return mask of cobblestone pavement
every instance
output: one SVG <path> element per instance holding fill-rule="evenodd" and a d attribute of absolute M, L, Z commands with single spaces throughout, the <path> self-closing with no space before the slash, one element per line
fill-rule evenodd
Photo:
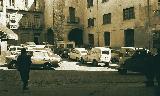
<path fill-rule="evenodd" d="M 6 68 L 1 68 L 0 71 L 0 96 L 160 96 L 160 89 L 157 87 L 145 87 L 145 77 L 141 74 L 134 73 L 130 73 L 127 75 L 119 75 L 117 71 L 117 70 L 105 67 L 95 67 L 88 65 L 80 65 L 76 62 L 69 62 L 63 61 L 60 65 L 60 67 L 59 67 L 54 70 L 31 70 L 30 77 L 29 86 L 29 90 L 25 91 L 23 91 L 21 86 L 22 84 L 19 75 L 18 71 L 14 70 L 9 70 Z M 1 70 L 4 69 L 6 70 Z"/>

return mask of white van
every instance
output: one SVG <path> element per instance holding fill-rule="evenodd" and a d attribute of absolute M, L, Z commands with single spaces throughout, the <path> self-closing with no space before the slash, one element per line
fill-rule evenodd
<path fill-rule="evenodd" d="M 68 54 L 70 59 L 78 61 L 80 60 L 82 56 L 87 54 L 87 50 L 84 48 L 74 48 L 74 50 L 73 48 L 69 54 Z"/>
<path fill-rule="evenodd" d="M 82 62 L 87 63 L 91 63 L 95 66 L 98 66 L 98 63 L 105 63 L 105 66 L 109 66 L 109 63 L 111 59 L 111 49 L 110 48 L 100 47 L 96 47 L 94 48 L 93 48 L 89 51 L 88 51 L 87 55 L 82 56 L 81 61 Z"/>

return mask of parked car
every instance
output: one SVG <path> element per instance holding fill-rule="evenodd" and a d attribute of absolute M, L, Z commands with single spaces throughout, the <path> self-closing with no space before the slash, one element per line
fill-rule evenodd
<path fill-rule="evenodd" d="M 83 63 L 91 63 L 95 66 L 98 66 L 98 63 L 103 63 L 106 65 L 104 66 L 109 66 L 109 63 L 111 59 L 111 49 L 110 48 L 100 47 L 96 47 L 92 48 L 91 50 L 89 50 L 87 54 L 82 56 L 81 61 Z"/>
<path fill-rule="evenodd" d="M 134 50 L 136 51 L 132 54 L 134 55 L 129 56 L 126 58 L 121 62 L 120 62 L 119 66 L 120 65 L 118 69 L 118 72 L 121 74 L 127 74 L 128 71 L 135 72 L 139 72 L 143 73 L 145 65 L 144 60 L 147 58 L 143 58 L 148 54 L 147 52 L 149 51 L 142 49 L 138 49 L 140 50 Z"/>
<path fill-rule="evenodd" d="M 69 57 L 68 52 L 69 54 L 70 50 L 69 48 L 55 48 L 54 51 L 55 54 L 57 54 L 62 58 L 68 58 Z"/>
<path fill-rule="evenodd" d="M 15 55 L 20 53 L 22 48 L 24 47 L 18 46 L 9 46 L 9 50 L 13 56 L 15 53 Z"/>
<path fill-rule="evenodd" d="M 120 59 L 121 54 L 120 51 L 121 50 L 115 49 L 111 49 L 111 63 L 118 63 Z"/>
<path fill-rule="evenodd" d="M 84 48 L 75 48 L 71 50 L 69 54 L 69 58 L 73 60 L 79 61 L 83 55 L 86 55 L 88 51 Z"/>
<path fill-rule="evenodd" d="M 61 61 L 61 57 L 57 55 L 51 53 L 51 52 L 44 50 L 29 50 L 27 51 L 28 53 L 31 57 L 32 63 L 31 68 L 39 68 L 48 69 L 54 67 L 59 67 L 58 63 Z M 18 55 L 9 55 L 11 56 L 6 56 L 6 62 L 8 66 L 9 69 L 16 68 L 17 59 Z"/>

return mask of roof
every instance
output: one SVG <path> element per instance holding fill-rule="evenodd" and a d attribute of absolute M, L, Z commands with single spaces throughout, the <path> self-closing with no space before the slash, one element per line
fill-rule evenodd
<path fill-rule="evenodd" d="M 18 40 L 18 35 L 15 33 L 10 29 L 5 26 L 1 23 L 0 24 L 0 32 L 3 32 L 7 34 L 7 39 L 11 39 Z"/>

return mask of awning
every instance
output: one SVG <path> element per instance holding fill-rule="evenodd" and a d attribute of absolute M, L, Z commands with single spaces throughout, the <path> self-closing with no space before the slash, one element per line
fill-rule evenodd
<path fill-rule="evenodd" d="M 5 26 L 1 23 L 0 24 L 0 32 L 3 32 L 7 34 L 7 39 L 11 39 L 18 40 L 18 35 L 15 33 L 10 29 Z"/>

